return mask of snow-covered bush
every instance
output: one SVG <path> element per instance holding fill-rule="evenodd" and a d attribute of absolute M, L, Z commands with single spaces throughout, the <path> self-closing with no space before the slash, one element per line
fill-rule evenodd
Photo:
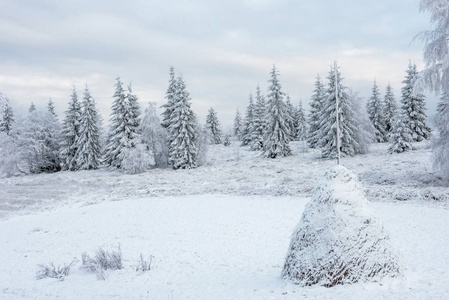
<path fill-rule="evenodd" d="M 390 246 L 390 239 L 381 222 L 375 215 L 357 181 L 354 173 L 341 166 L 336 166 L 327 172 L 324 180 L 316 190 L 312 200 L 307 204 L 300 221 L 293 233 L 282 274 L 284 278 L 292 280 L 294 283 L 306 286 L 317 284 L 327 287 L 331 287 L 340 284 L 346 284 L 369 281 L 377 281 L 383 277 L 400 277 L 400 266 L 398 262 L 398 253 Z"/>
<path fill-rule="evenodd" d="M 122 259 L 122 255 L 120 245 L 107 251 L 104 247 L 100 247 L 96 252 L 94 257 L 92 259 L 85 251 L 82 255 L 82 268 L 90 272 L 95 272 L 99 280 L 106 280 L 106 275 L 105 271 L 109 270 L 117 270 L 123 268 Z"/>
<path fill-rule="evenodd" d="M 126 173 L 133 174 L 137 174 L 142 173 L 149 169 L 151 165 L 150 156 L 149 152 L 147 150 L 145 145 L 138 143 L 135 147 L 122 149 L 121 158 L 121 169 Z"/>
<path fill-rule="evenodd" d="M 60 281 L 64 281 L 65 277 L 69 275 L 71 266 L 76 263 L 76 259 L 69 264 L 65 264 L 62 266 L 55 266 L 53 262 L 48 265 L 38 265 L 38 270 L 36 273 L 36 278 L 39 280 L 45 278 L 55 278 L 59 280 Z"/>

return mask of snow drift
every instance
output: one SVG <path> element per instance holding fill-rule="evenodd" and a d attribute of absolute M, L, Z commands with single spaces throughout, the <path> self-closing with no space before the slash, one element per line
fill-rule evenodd
<path fill-rule="evenodd" d="M 391 247 L 389 237 L 381 222 L 371 210 L 370 205 L 357 181 L 355 174 L 341 166 L 336 166 L 326 173 L 325 178 L 316 190 L 312 200 L 307 204 L 300 221 L 293 233 L 282 274 L 284 278 L 292 280 L 294 283 L 306 286 L 317 284 L 328 287 L 340 284 L 348 284 L 363 281 L 377 281 L 383 277 L 396 277 L 400 275 L 400 266 L 398 262 L 398 253 Z"/>

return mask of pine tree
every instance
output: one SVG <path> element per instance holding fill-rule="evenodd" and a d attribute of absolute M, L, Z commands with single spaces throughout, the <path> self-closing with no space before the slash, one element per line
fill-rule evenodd
<path fill-rule="evenodd" d="M 310 105 L 310 111 L 308 120 L 309 126 L 307 140 L 309 147 L 313 148 L 317 148 L 319 146 L 320 132 L 320 121 L 319 119 L 322 112 L 324 97 L 325 90 L 322 82 L 320 76 L 316 76 L 315 89 L 311 98 Z"/>
<path fill-rule="evenodd" d="M 82 111 L 80 129 L 80 136 L 77 143 L 77 151 L 75 157 L 77 166 L 82 170 L 96 169 L 100 166 L 101 150 L 100 139 L 99 116 L 95 105 L 95 101 L 91 96 L 88 88 L 86 85 L 82 106 Z"/>
<path fill-rule="evenodd" d="M 386 135 L 384 113 L 384 108 L 382 102 L 380 98 L 380 93 L 376 81 L 374 81 L 372 91 L 372 95 L 368 101 L 366 108 L 369 118 L 373 125 L 375 129 L 375 140 L 378 142 L 386 142 Z"/>
<path fill-rule="evenodd" d="M 149 149 L 151 154 L 152 154 L 155 167 L 166 167 L 168 164 L 168 148 L 167 139 L 168 141 L 167 131 L 161 124 L 159 117 L 157 116 L 156 107 L 155 103 L 150 102 L 148 108 L 145 110 L 140 129 L 142 134 L 142 139 Z"/>
<path fill-rule="evenodd" d="M 430 137 L 430 128 L 426 125 L 425 102 L 425 96 L 420 93 L 414 93 L 414 85 L 418 76 L 416 65 L 409 64 L 406 77 L 404 81 L 403 80 L 404 85 L 402 88 L 401 107 L 404 117 L 403 121 L 412 133 L 412 141 L 419 142 Z"/>
<path fill-rule="evenodd" d="M 213 108 L 210 108 L 208 114 L 206 118 L 206 126 L 210 139 L 210 143 L 213 144 L 220 144 L 222 143 L 221 136 L 222 134 L 220 129 L 220 125 L 218 120 L 217 115 Z"/>
<path fill-rule="evenodd" d="M 170 143 L 169 148 L 169 161 L 174 169 L 184 169 L 195 168 L 197 165 L 197 158 L 198 152 L 197 145 L 198 133 L 196 116 L 191 109 L 190 96 L 186 89 L 184 81 L 180 76 L 176 82 L 177 90 L 174 98 L 175 102 L 173 111 L 170 116 L 169 129 L 170 133 L 169 138 Z"/>
<path fill-rule="evenodd" d="M 434 170 L 439 171 L 444 179 L 449 180 L 449 97 L 448 93 L 443 93 L 438 104 L 436 118 L 435 123 L 438 130 L 438 135 L 433 139 L 432 144 L 432 158 Z"/>
<path fill-rule="evenodd" d="M 141 138 L 140 131 L 140 125 L 141 121 L 140 116 L 141 112 L 140 111 L 140 106 L 138 102 L 138 98 L 134 93 L 133 95 L 131 84 L 128 87 L 128 92 L 126 96 L 126 102 L 125 109 L 126 107 L 125 120 L 125 139 L 126 137 L 125 147 L 131 148 L 136 146 L 140 142 Z"/>
<path fill-rule="evenodd" d="M 355 92 L 351 89 L 349 89 L 348 94 L 350 106 L 352 108 L 357 126 L 354 134 L 354 138 L 356 142 L 355 147 L 355 154 L 365 154 L 369 152 L 369 148 L 370 144 L 374 141 L 375 133 L 374 135 L 375 130 L 374 126 L 370 120 L 364 105 L 362 105 L 363 99 Z"/>
<path fill-rule="evenodd" d="M 289 140 L 292 141 L 296 139 L 297 128 L 295 120 L 296 116 L 296 110 L 294 106 L 292 104 L 289 95 L 286 95 L 286 100 L 285 102 L 287 110 L 287 123 L 289 130 L 290 128 L 290 134 L 289 132 L 290 137 Z"/>
<path fill-rule="evenodd" d="M 291 150 L 289 146 L 290 134 L 290 129 L 288 126 L 288 114 L 287 107 L 283 99 L 285 95 L 281 90 L 281 85 L 278 79 L 279 73 L 274 65 L 271 72 L 271 78 L 268 82 L 270 83 L 268 90 L 267 102 L 268 108 L 266 117 L 268 121 L 266 134 L 264 140 L 264 156 L 271 158 L 282 157 L 291 155 Z"/>
<path fill-rule="evenodd" d="M 50 97 L 48 104 L 47 109 L 48 107 L 48 112 L 54 116 L 57 117 L 55 110 L 54 103 Z"/>
<path fill-rule="evenodd" d="M 336 148 L 337 130 L 336 122 L 337 118 L 336 105 L 336 93 L 335 71 L 337 75 L 337 85 L 339 104 L 339 109 L 338 113 L 339 119 L 340 143 L 340 153 L 343 155 L 347 155 L 352 156 L 356 154 L 356 150 L 359 146 L 355 138 L 357 124 L 345 86 L 343 86 L 340 72 L 331 68 L 328 78 L 329 81 L 325 96 L 323 103 L 322 112 L 319 119 L 320 137 L 319 144 L 321 148 L 322 157 L 329 158 L 335 158 L 337 154 Z"/>
<path fill-rule="evenodd" d="M 237 140 L 241 140 L 242 134 L 242 121 L 240 113 L 238 109 L 237 109 L 235 118 L 234 119 L 234 135 L 236 136 Z"/>
<path fill-rule="evenodd" d="M 294 138 L 298 141 L 305 141 L 307 137 L 307 122 L 304 111 L 302 105 L 302 101 L 299 101 L 299 104 L 297 109 L 296 110 L 295 122 L 296 132 L 296 138 Z"/>
<path fill-rule="evenodd" d="M 390 133 L 391 133 L 393 129 L 393 125 L 396 115 L 397 108 L 398 108 L 390 83 L 386 86 L 386 90 L 384 100 L 384 108 L 385 126 L 385 130 L 387 134 L 388 137 Z"/>
<path fill-rule="evenodd" d="M 264 135 L 266 131 L 267 126 L 266 117 L 267 113 L 267 109 L 266 105 L 265 98 L 262 94 L 259 86 L 257 86 L 256 91 L 256 103 L 254 107 L 253 116 L 253 123 L 251 133 L 251 137 L 250 148 L 255 151 L 263 149 L 263 145 Z"/>
<path fill-rule="evenodd" d="M 402 114 L 398 116 L 398 117 L 394 125 L 392 133 L 390 139 L 390 145 L 387 153 L 401 153 L 406 151 L 413 150 L 412 143 L 411 145 L 412 137 L 412 132 L 405 123 L 404 120 L 406 117 Z"/>
<path fill-rule="evenodd" d="M 29 108 L 29 111 L 30 113 L 36 111 L 36 108 L 33 102 L 32 102 Z"/>
<path fill-rule="evenodd" d="M 8 98 L 4 97 L 3 100 L 3 105 L 2 112 L 0 118 L 0 132 L 4 132 L 9 136 L 12 128 L 12 124 L 14 123 L 14 116 L 12 108 L 10 105 L 9 100 Z"/>
<path fill-rule="evenodd" d="M 107 143 L 104 156 L 104 162 L 109 166 L 120 168 L 121 162 L 121 154 L 122 150 L 125 146 L 126 139 L 125 135 L 128 134 L 125 132 L 128 125 L 127 122 L 128 122 L 127 118 L 129 113 L 129 109 L 123 85 L 123 84 L 117 76 L 115 87 L 114 100 L 111 109 L 112 111 L 110 121 L 110 126 Z"/>
<path fill-rule="evenodd" d="M 77 151 L 77 142 L 79 138 L 80 134 L 81 112 L 81 106 L 78 100 L 78 95 L 74 86 L 69 105 L 67 112 L 66 110 L 66 115 L 62 125 L 62 135 L 61 152 L 61 156 L 62 166 L 63 170 L 76 170 L 79 168 L 76 164 L 75 155 Z"/>
<path fill-rule="evenodd" d="M 162 123 L 161 123 L 164 128 L 168 128 L 170 124 L 171 116 L 172 113 L 174 109 L 175 103 L 176 105 L 175 100 L 177 88 L 177 80 L 175 77 L 175 73 L 174 68 L 172 65 L 169 70 L 169 77 L 170 75 L 169 84 L 166 92 L 165 99 L 167 100 L 166 104 L 162 105 L 162 109 L 163 107 L 165 109 L 162 114 Z"/>
<path fill-rule="evenodd" d="M 245 117 L 243 123 L 242 139 L 242 143 L 241 146 L 246 146 L 251 144 L 252 138 L 252 133 L 254 126 L 254 119 L 255 107 L 253 101 L 253 97 L 251 93 L 250 92 L 249 99 L 249 104 L 246 111 Z"/>

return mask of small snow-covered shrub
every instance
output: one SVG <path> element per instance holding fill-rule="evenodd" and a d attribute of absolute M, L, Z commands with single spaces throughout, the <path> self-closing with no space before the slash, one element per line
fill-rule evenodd
<path fill-rule="evenodd" d="M 106 280 L 106 270 L 115 270 L 123 268 L 122 259 L 122 255 L 120 245 L 118 246 L 110 250 L 106 250 L 102 247 L 97 250 L 94 257 L 92 259 L 85 251 L 82 255 L 82 268 L 90 272 L 95 272 L 99 280 Z"/>
<path fill-rule="evenodd" d="M 144 260 L 143 254 L 140 254 L 140 258 L 139 263 L 136 268 L 136 271 L 140 271 L 143 272 L 151 270 L 152 256 L 150 255 L 149 261 Z"/>
<path fill-rule="evenodd" d="M 53 262 L 48 265 L 38 265 L 38 270 L 36 273 L 36 278 L 39 280 L 45 278 L 55 278 L 59 280 L 60 281 L 64 281 L 65 277 L 69 275 L 71 266 L 75 263 L 76 263 L 76 259 L 69 264 L 68 265 L 64 264 L 63 266 L 55 266 Z"/>
<path fill-rule="evenodd" d="M 149 169 L 151 164 L 149 151 L 146 149 L 145 145 L 139 143 L 135 147 L 131 148 L 124 148 L 122 151 L 122 157 L 121 168 L 125 173 L 132 174 L 137 174 L 142 173 Z"/>
<path fill-rule="evenodd" d="M 380 220 L 376 217 L 367 200 L 353 173 L 341 166 L 336 166 L 326 173 L 325 179 L 316 190 L 312 200 L 307 204 L 300 221 L 293 233 L 290 245 L 282 273 L 283 277 L 303 286 L 308 286 L 318 284 L 326 287 L 330 287 L 340 284 L 346 284 L 369 281 L 377 281 L 384 277 L 400 277 L 400 268 L 398 254 L 391 246 L 389 237 Z"/>

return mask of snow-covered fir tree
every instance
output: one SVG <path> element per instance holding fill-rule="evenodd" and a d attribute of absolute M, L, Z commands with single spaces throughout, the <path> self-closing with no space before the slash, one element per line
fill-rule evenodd
<path fill-rule="evenodd" d="M 250 149 L 255 151 L 263 149 L 263 145 L 264 135 L 266 131 L 267 126 L 266 117 L 267 113 L 267 109 L 266 105 L 265 98 L 262 94 L 259 86 L 257 86 L 256 91 L 256 102 L 254 107 L 253 116 L 253 120 L 251 134 Z"/>
<path fill-rule="evenodd" d="M 0 101 L 2 101 L 3 102 L 2 109 L 0 117 L 0 132 L 3 132 L 9 136 L 12 128 L 12 124 L 14 123 L 14 116 L 13 111 L 8 98 L 6 97 L 1 98 L 0 96 Z"/>
<path fill-rule="evenodd" d="M 449 93 L 443 93 L 438 104 L 436 117 L 435 120 L 436 127 L 438 131 L 438 135 L 436 135 L 432 141 L 432 158 L 434 170 L 435 170 L 441 174 L 444 179 L 449 180 Z"/>
<path fill-rule="evenodd" d="M 141 121 L 140 116 L 141 112 L 140 111 L 140 106 L 138 102 L 138 98 L 132 91 L 131 83 L 128 87 L 128 92 L 126 96 L 126 104 L 125 109 L 126 107 L 125 120 L 125 136 L 126 138 L 125 147 L 130 148 L 134 147 L 139 143 L 141 139 L 140 132 L 140 125 Z"/>
<path fill-rule="evenodd" d="M 206 128 L 202 128 L 196 123 L 195 125 L 197 137 L 196 148 L 197 146 L 197 166 L 207 165 L 207 158 L 209 146 L 209 136 Z"/>
<path fill-rule="evenodd" d="M 210 143 L 213 144 L 221 144 L 222 142 L 222 135 L 218 118 L 216 113 L 213 108 L 209 108 L 208 114 L 206 118 L 206 126 L 210 139 Z"/>
<path fill-rule="evenodd" d="M 159 118 L 157 115 L 156 105 L 154 102 L 150 102 L 148 107 L 145 110 L 144 115 L 142 119 L 140 130 L 142 135 L 142 140 L 147 146 L 152 156 L 153 160 L 154 166 L 162 168 L 168 166 L 168 146 L 167 142 L 168 138 L 167 130 L 162 126 Z"/>
<path fill-rule="evenodd" d="M 420 93 L 415 93 L 414 89 L 414 85 L 418 77 L 418 73 L 415 65 L 410 62 L 407 71 L 406 79 L 403 81 L 404 85 L 402 88 L 401 107 L 404 119 L 403 120 L 404 124 L 410 129 L 412 136 L 412 141 L 419 142 L 430 137 L 430 128 L 426 125 L 425 102 L 425 96 Z"/>
<path fill-rule="evenodd" d="M 288 127 L 290 130 L 290 139 L 288 140 L 292 141 L 296 139 L 296 137 L 297 129 L 295 120 L 296 118 L 296 110 L 292 103 L 291 104 L 290 96 L 288 95 L 286 95 L 286 100 L 285 102 L 287 110 L 287 123 Z"/>
<path fill-rule="evenodd" d="M 179 77 L 176 84 L 177 88 L 176 89 L 174 108 L 170 116 L 169 127 L 169 141 L 171 141 L 169 147 L 169 161 L 174 169 L 184 169 L 195 168 L 197 165 L 197 159 L 198 151 L 197 147 L 198 137 L 197 120 L 195 115 L 191 109 L 190 97 L 183 79 Z"/>
<path fill-rule="evenodd" d="M 412 141 L 412 133 L 408 126 L 405 124 L 404 119 L 407 119 L 403 114 L 399 114 L 395 122 L 394 123 L 393 130 L 390 136 L 390 145 L 387 153 L 401 153 L 406 151 L 413 150 Z"/>
<path fill-rule="evenodd" d="M 279 73 L 274 65 L 271 72 L 271 79 L 267 82 L 271 83 L 268 89 L 267 102 L 267 120 L 268 120 L 266 133 L 264 139 L 264 156 L 271 158 L 283 157 L 291 155 L 291 150 L 289 146 L 290 136 L 290 129 L 288 126 L 288 119 L 289 117 L 286 104 L 285 105 L 284 98 L 285 94 L 281 91 L 281 85 L 278 79 Z"/>
<path fill-rule="evenodd" d="M 320 114 L 322 113 L 323 101 L 325 90 L 322 82 L 320 76 L 316 76 L 315 87 L 312 95 L 311 100 L 309 104 L 310 106 L 310 110 L 308 120 L 309 127 L 308 131 L 307 140 L 309 147 L 314 148 L 319 147 L 320 131 Z"/>
<path fill-rule="evenodd" d="M 125 146 L 128 124 L 129 109 L 123 84 L 118 76 L 116 79 L 114 98 L 111 109 L 112 110 L 111 114 L 108 138 L 104 156 L 104 162 L 109 166 L 120 168 L 121 162 L 121 154 L 122 150 Z"/>
<path fill-rule="evenodd" d="M 34 103 L 32 102 L 29 108 L 29 111 L 30 113 L 36 111 L 36 108 Z"/>
<path fill-rule="evenodd" d="M 62 170 L 76 170 L 79 168 L 76 164 L 75 156 L 77 149 L 77 142 L 79 138 L 80 133 L 81 113 L 81 107 L 75 87 L 74 86 L 72 93 L 69 103 L 67 111 L 65 113 L 65 118 L 62 124 L 62 131 L 61 156 Z"/>
<path fill-rule="evenodd" d="M 174 109 L 176 93 L 177 89 L 177 82 L 178 82 L 175 76 L 174 66 L 171 66 L 169 70 L 169 83 L 165 96 L 166 101 L 167 101 L 162 107 L 164 110 L 162 114 L 162 123 L 161 123 L 164 128 L 168 128 L 170 124 L 171 116 L 172 113 Z"/>
<path fill-rule="evenodd" d="M 295 125 L 296 129 L 295 140 L 300 141 L 305 141 L 307 138 L 308 131 L 307 126 L 307 122 L 302 104 L 302 102 L 300 99 L 298 106 L 297 110 L 296 108 Z"/>
<path fill-rule="evenodd" d="M 367 103 L 366 109 L 370 120 L 375 128 L 375 138 L 376 142 L 384 142 L 387 140 L 387 136 L 385 126 L 384 109 L 383 104 L 380 98 L 380 93 L 376 81 L 374 81 L 372 90 L 372 94 L 370 98 Z"/>
<path fill-rule="evenodd" d="M 93 99 L 87 86 L 86 85 L 82 105 L 82 110 L 80 128 L 80 135 L 77 144 L 77 151 L 75 155 L 76 163 L 79 169 L 84 170 L 97 169 L 100 164 L 101 154 L 100 133 L 99 122 L 100 118 L 95 105 L 95 100 Z"/>
<path fill-rule="evenodd" d="M 56 117 L 57 117 L 57 114 L 56 114 L 53 100 L 50 98 L 47 106 L 48 112 Z"/>
<path fill-rule="evenodd" d="M 241 140 L 242 132 L 242 121 L 240 113 L 238 109 L 237 109 L 235 118 L 234 119 L 233 129 L 234 135 L 237 139 L 237 140 Z"/>
<path fill-rule="evenodd" d="M 393 127 L 394 121 L 396 117 L 396 113 L 398 108 L 397 105 L 392 88 L 391 87 L 390 83 L 388 83 L 385 94 L 384 99 L 384 111 L 385 125 L 385 129 L 388 138 L 393 129 Z"/>
<path fill-rule="evenodd" d="M 254 126 L 254 121 L 255 105 L 254 105 L 252 93 L 250 93 L 249 98 L 249 104 L 246 111 L 245 117 L 243 122 L 242 139 L 242 146 L 246 146 L 251 144 L 252 138 L 252 133 Z"/>
<path fill-rule="evenodd" d="M 337 66 L 337 70 L 331 69 L 328 78 L 328 87 L 325 94 L 321 114 L 319 118 L 320 134 L 319 144 L 321 148 L 322 157 L 329 158 L 335 158 L 337 155 L 336 147 L 337 137 L 337 131 L 336 92 L 335 71 L 337 76 L 337 87 L 339 103 L 339 109 L 338 114 L 339 120 L 340 142 L 340 151 L 341 155 L 347 155 L 352 156 L 356 154 L 359 146 L 355 138 L 357 124 L 348 94 L 346 92 L 346 88 L 342 83 L 342 78 Z"/>

